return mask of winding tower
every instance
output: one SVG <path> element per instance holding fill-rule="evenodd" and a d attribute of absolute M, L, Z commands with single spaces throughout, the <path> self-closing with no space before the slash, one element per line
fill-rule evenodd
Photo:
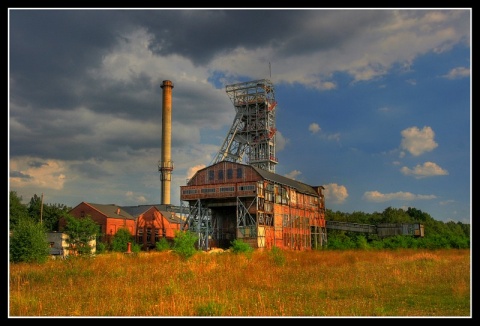
<path fill-rule="evenodd" d="M 223 161 L 235 162 L 239 163 L 243 162 L 252 166 L 274 173 L 276 164 L 278 163 L 275 153 L 276 134 L 275 117 L 275 111 L 276 105 L 274 89 L 273 85 L 270 80 L 262 79 L 263 80 L 250 81 L 226 86 L 226 92 L 234 106 L 236 113 L 234 121 L 220 149 L 213 162 L 213 164 Z"/>

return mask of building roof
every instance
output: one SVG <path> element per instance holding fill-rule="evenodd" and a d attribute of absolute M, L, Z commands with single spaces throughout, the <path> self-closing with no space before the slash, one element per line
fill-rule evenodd
<path fill-rule="evenodd" d="M 143 214 L 153 207 L 153 205 L 139 205 L 135 206 L 123 206 L 121 207 L 131 215 L 135 217 L 137 217 Z"/>
<path fill-rule="evenodd" d="M 318 196 L 319 195 L 315 189 L 311 186 L 306 184 L 274 173 L 254 166 L 250 166 L 265 179 L 273 182 L 278 184 L 282 184 L 295 189 L 302 193 L 314 195 Z"/>
<path fill-rule="evenodd" d="M 174 209 L 174 206 L 168 205 L 140 205 L 136 206 L 121 206 L 124 210 L 136 218 L 146 212 L 153 207 L 159 211 L 170 223 L 176 223 L 178 224 L 183 222 L 183 220 L 175 215 L 175 212 L 179 209 Z"/>
<path fill-rule="evenodd" d="M 135 217 L 133 216 L 124 209 L 121 207 L 114 204 L 108 204 L 106 205 L 102 204 L 88 203 L 84 203 L 92 207 L 104 215 L 109 218 L 118 218 L 135 220 Z"/>

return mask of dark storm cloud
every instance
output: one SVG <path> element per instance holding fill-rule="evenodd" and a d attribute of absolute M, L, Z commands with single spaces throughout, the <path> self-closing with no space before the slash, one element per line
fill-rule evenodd
<path fill-rule="evenodd" d="M 102 59 L 120 39 L 128 41 L 123 35 L 130 29 L 142 27 L 155 36 L 148 47 L 158 55 L 178 54 L 187 58 L 197 65 L 206 65 L 217 55 L 230 51 L 240 46 L 250 49 L 271 45 L 276 48 L 276 55 L 295 55 L 331 47 L 334 41 L 340 44 L 342 39 L 350 39 L 365 26 L 372 24 L 386 15 L 378 11 L 345 11 L 333 12 L 317 10 L 11 10 L 10 15 L 10 65 L 12 89 L 11 100 L 15 103 L 34 102 L 37 109 L 71 109 L 80 105 L 91 106 L 98 112 L 132 115 L 132 119 L 143 119 L 148 116 L 151 103 L 146 99 L 145 106 L 136 106 L 134 115 L 130 109 L 133 104 L 129 97 L 132 92 L 148 89 L 154 81 L 145 76 L 138 76 L 128 84 L 119 83 L 113 84 L 91 79 L 87 72 L 101 65 Z M 331 28 L 340 20 L 345 23 L 341 29 Z"/>
<path fill-rule="evenodd" d="M 379 11 L 360 11 L 356 10 L 333 12 L 322 10 L 269 10 L 194 10 L 139 12 L 134 16 L 138 19 L 137 23 L 146 26 L 155 37 L 150 47 L 153 52 L 161 55 L 178 54 L 189 57 L 195 65 L 205 65 L 218 54 L 230 51 L 240 46 L 250 49 L 272 46 L 277 49 L 277 55 L 297 55 L 335 46 L 342 42 L 352 38 L 363 29 L 385 19 L 387 15 Z M 336 28 L 340 20 L 343 24 L 342 28 Z"/>
<path fill-rule="evenodd" d="M 147 137 L 137 137 L 134 130 L 108 135 L 107 131 L 97 140 L 104 127 L 98 122 L 100 118 L 106 123 L 116 118 L 139 123 L 146 121 L 161 126 L 161 96 L 160 81 L 144 74 L 134 75 L 125 80 L 103 79 L 102 75 L 90 73 L 101 69 L 104 58 L 113 52 L 119 43 L 131 42 L 127 34 L 134 29 L 142 28 L 153 35 L 149 48 L 157 55 L 181 55 L 197 65 L 206 65 L 217 56 L 240 47 L 251 49 L 268 46 L 277 47 L 277 55 L 298 54 L 333 46 L 333 39 L 352 38 L 355 33 L 346 33 L 354 23 L 358 32 L 362 25 L 372 24 L 383 13 L 363 12 L 326 12 L 313 10 L 10 10 L 10 86 L 11 156 L 30 155 L 42 158 L 56 157 L 71 160 L 76 159 L 85 160 L 102 157 L 119 148 L 157 148 L 160 130 Z M 182 121 L 183 125 L 193 124 L 197 126 L 216 125 L 234 112 L 226 96 L 224 110 L 222 105 L 212 106 L 210 97 L 194 85 L 184 84 L 174 90 L 173 101 L 176 109 L 173 114 L 174 121 Z M 340 19 L 347 22 L 347 27 L 335 29 L 330 26 Z M 90 117 L 89 110 L 100 116 Z M 312 42 L 312 34 L 318 40 Z M 87 108 L 79 113 L 78 108 Z"/>
<path fill-rule="evenodd" d="M 96 164 L 85 162 L 86 163 L 78 164 L 72 164 L 71 167 L 72 170 L 78 172 L 79 175 L 86 178 L 93 179 L 97 179 L 101 177 L 108 176 L 112 176 L 112 173 L 107 170 Z"/>
<path fill-rule="evenodd" d="M 32 177 L 29 175 L 24 174 L 24 173 L 17 171 L 10 171 L 10 177 L 13 178 L 27 179 L 31 179 Z"/>

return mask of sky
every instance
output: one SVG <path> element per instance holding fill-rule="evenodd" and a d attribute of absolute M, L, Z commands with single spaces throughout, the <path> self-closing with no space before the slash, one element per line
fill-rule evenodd
<path fill-rule="evenodd" d="M 171 187 L 171 204 L 180 206 L 180 189 L 196 171 L 212 164 L 234 121 L 235 109 L 225 90 L 225 85 L 268 78 L 273 83 L 276 102 L 276 173 L 310 185 L 325 187 L 325 207 L 336 212 L 382 213 L 388 207 L 405 209 L 413 207 L 427 213 L 437 221 L 471 223 L 472 110 L 471 106 L 472 8 L 387 9 L 277 8 L 252 9 L 114 8 L 43 9 L 8 8 L 8 32 L 9 97 L 8 120 L 9 192 L 14 190 L 26 205 L 34 195 L 43 196 L 43 203 L 74 207 L 83 202 L 124 206 L 159 204 L 161 184 L 158 163 L 161 159 L 162 129 L 162 81 L 172 80 L 172 128 L 171 157 L 174 163 Z"/>

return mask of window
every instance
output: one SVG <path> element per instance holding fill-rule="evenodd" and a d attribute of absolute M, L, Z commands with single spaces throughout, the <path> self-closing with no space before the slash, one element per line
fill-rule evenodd
<path fill-rule="evenodd" d="M 201 188 L 201 193 L 213 193 L 215 192 L 215 188 L 203 188 L 202 190 Z"/>
<path fill-rule="evenodd" d="M 214 179 L 214 172 L 213 170 L 209 170 L 208 173 L 209 177 L 209 181 L 213 181 Z"/>
<path fill-rule="evenodd" d="M 227 179 L 232 179 L 233 177 L 233 171 L 230 167 L 228 170 L 227 168 Z"/>
<path fill-rule="evenodd" d="M 237 178 L 243 178 L 243 172 L 242 168 L 237 168 Z"/>
<path fill-rule="evenodd" d="M 182 194 L 187 195 L 192 194 L 196 194 L 197 192 L 197 190 L 195 189 L 185 189 L 187 190 L 183 190 L 182 193 Z"/>
<path fill-rule="evenodd" d="M 147 235 L 146 237 L 147 243 L 151 243 L 151 230 L 152 232 L 151 228 L 147 228 Z"/>
<path fill-rule="evenodd" d="M 254 191 L 255 189 L 255 185 L 244 185 L 242 186 L 238 186 L 238 190 L 241 191 Z"/>
<path fill-rule="evenodd" d="M 223 180 L 224 176 L 223 175 L 223 170 L 219 170 L 218 173 L 218 180 L 221 180 L 219 181 Z"/>

